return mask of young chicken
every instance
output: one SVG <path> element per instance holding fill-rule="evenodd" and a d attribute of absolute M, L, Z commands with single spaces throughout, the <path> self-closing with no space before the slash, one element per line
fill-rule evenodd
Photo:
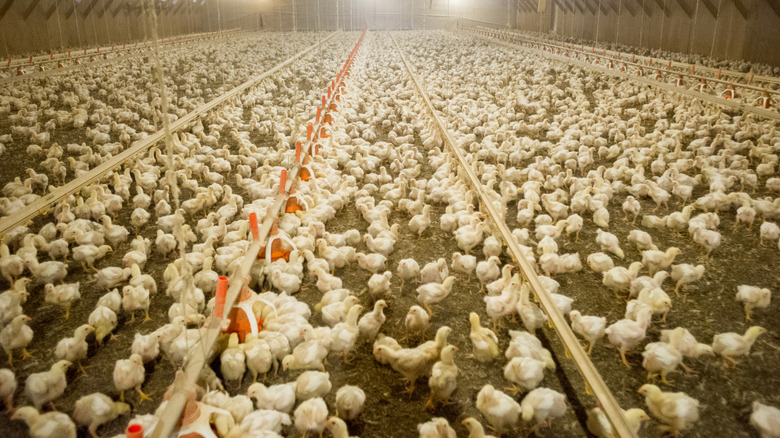
<path fill-rule="evenodd" d="M 517 276 L 510 282 L 508 286 L 502 289 L 499 295 L 492 296 L 490 295 L 483 297 L 486 307 L 486 312 L 492 321 L 493 330 L 497 331 L 504 318 L 513 314 L 517 311 L 521 296 L 529 287 L 526 283 L 522 284 Z"/>
<path fill-rule="evenodd" d="M 673 265 L 671 271 L 671 279 L 676 282 L 675 293 L 678 297 L 681 285 L 684 290 L 685 285 L 700 280 L 705 272 L 705 265 L 699 265 L 695 266 L 688 264 L 680 264 L 676 265 Z"/>
<path fill-rule="evenodd" d="M 430 307 L 433 304 L 439 303 L 449 295 L 456 279 L 454 276 L 449 276 L 441 283 L 429 283 L 421 285 L 417 289 L 417 300 L 426 310 L 428 314 L 432 317 L 433 313 Z"/>
<path fill-rule="evenodd" d="M 469 432 L 468 438 L 495 438 L 495 436 L 485 434 L 483 425 L 479 421 L 472 417 L 469 417 L 460 422 L 465 426 Z"/>
<path fill-rule="evenodd" d="M 598 438 L 617 438 L 612 425 L 604 413 L 599 407 L 591 408 L 587 413 L 587 427 L 590 432 Z M 623 411 L 625 417 L 633 433 L 637 435 L 641 427 L 642 422 L 650 419 L 644 410 L 637 408 L 632 408 Z"/>
<path fill-rule="evenodd" d="M 428 263 L 420 270 L 420 284 L 435 283 L 441 283 L 446 279 L 449 274 L 449 271 L 445 259 L 441 258 Z"/>
<path fill-rule="evenodd" d="M 295 387 L 296 399 L 302 401 L 318 397 L 322 397 L 329 393 L 332 388 L 332 385 L 330 379 L 330 374 L 326 372 L 312 371 L 305 371 L 298 376 Z"/>
<path fill-rule="evenodd" d="M 354 346 L 359 334 L 359 329 L 357 323 L 360 312 L 364 309 L 362 305 L 356 304 L 350 308 L 345 321 L 335 325 L 331 331 L 331 343 L 330 348 L 331 352 L 343 354 L 344 363 L 349 364 L 348 356 Z"/>
<path fill-rule="evenodd" d="M 296 399 L 296 382 L 291 382 L 267 387 L 261 383 L 253 383 L 249 388 L 247 392 L 248 397 L 256 399 L 255 406 L 258 410 L 274 410 L 288 414 L 292 412 Z"/>
<path fill-rule="evenodd" d="M 650 275 L 654 275 L 658 271 L 667 269 L 673 262 L 677 255 L 681 254 L 681 250 L 676 247 L 669 247 L 666 251 L 650 250 L 642 251 L 642 264 L 649 269 Z"/>
<path fill-rule="evenodd" d="M 9 324 L 2 328 L 0 332 L 0 343 L 8 357 L 8 364 L 13 367 L 13 351 L 21 348 L 23 353 L 22 360 L 32 356 L 26 349 L 26 347 L 32 341 L 33 335 L 33 330 L 26 324 L 32 319 L 27 316 L 22 314 L 13 318 Z"/>
<path fill-rule="evenodd" d="M 769 307 L 771 300 L 771 291 L 766 288 L 761 288 L 754 286 L 744 285 L 737 286 L 738 291 L 736 295 L 736 300 L 744 303 L 746 319 L 748 321 L 752 321 L 752 311 L 757 308 L 765 308 Z"/>
<path fill-rule="evenodd" d="M 399 261 L 397 268 L 397 275 L 401 280 L 401 284 L 398 290 L 403 290 L 403 286 L 407 280 L 411 280 L 417 278 L 420 274 L 420 268 L 418 263 L 412 258 L 407 258 Z"/>
<path fill-rule="evenodd" d="M 454 362 L 454 352 L 458 350 L 456 346 L 452 345 L 447 345 L 441 351 L 440 356 L 440 360 L 434 364 L 428 384 L 431 390 L 431 394 L 426 404 L 426 408 L 433 408 L 439 403 L 446 403 L 452 393 L 456 389 L 457 383 L 458 369 Z"/>
<path fill-rule="evenodd" d="M 128 285 L 123 287 L 122 292 L 122 307 L 125 312 L 129 312 L 131 316 L 130 324 L 135 321 L 135 310 L 144 310 L 145 314 L 144 322 L 151 320 L 148 313 L 150 302 L 150 295 L 148 290 L 142 286 L 132 286 Z"/>
<path fill-rule="evenodd" d="M 510 360 L 515 357 L 529 357 L 543 362 L 548 369 L 552 370 L 556 370 L 556 365 L 549 350 L 543 347 L 540 340 L 528 332 L 522 331 L 509 330 L 509 334 L 511 339 L 505 354 L 506 359 Z"/>
<path fill-rule="evenodd" d="M 602 252 L 591 253 L 587 258 L 587 264 L 594 272 L 599 273 L 603 273 L 610 270 L 614 268 L 614 263 L 611 257 L 606 254 Z"/>
<path fill-rule="evenodd" d="M 627 268 L 618 266 L 602 273 L 602 284 L 617 293 L 630 290 L 631 282 L 636 278 L 639 271 L 643 266 L 641 262 L 634 262 Z"/>
<path fill-rule="evenodd" d="M 451 427 L 445 418 L 437 417 L 433 417 L 430 421 L 423 423 L 417 425 L 418 433 L 419 438 L 457 438 L 455 431 Z"/>
<path fill-rule="evenodd" d="M 647 305 L 652 309 L 654 314 L 661 314 L 663 323 L 666 323 L 666 316 L 673 306 L 670 297 L 660 288 L 657 287 L 652 289 L 648 288 L 642 289 L 637 296 L 637 301 Z"/>
<path fill-rule="evenodd" d="M 73 364 L 66 360 L 60 360 L 51 366 L 50 370 L 44 372 L 32 374 L 28 376 L 25 382 L 25 393 L 28 400 L 32 402 L 36 409 L 40 410 L 43 405 L 59 397 L 64 391 L 67 386 L 66 374 L 67 368 Z"/>
<path fill-rule="evenodd" d="M 699 409 L 699 401 L 681 392 L 674 393 L 670 392 L 662 392 L 657 386 L 650 384 L 645 384 L 640 387 L 638 391 L 640 394 L 645 396 L 645 401 L 652 415 L 661 422 L 665 424 L 664 428 L 676 436 L 682 431 L 688 430 L 699 418 L 698 407 Z"/>
<path fill-rule="evenodd" d="M 97 429 L 102 425 L 111 421 L 130 410 L 130 406 L 122 402 L 115 402 L 107 396 L 99 392 L 80 397 L 75 404 L 72 417 L 79 426 L 87 426 L 90 434 L 93 438 L 98 438 Z"/>
<path fill-rule="evenodd" d="M 731 332 L 718 334 L 714 336 L 712 344 L 713 351 L 723 357 L 724 361 L 728 361 L 731 365 L 735 367 L 737 363 L 733 356 L 749 355 L 753 344 L 759 336 L 767 332 L 765 328 L 758 326 L 748 328 L 744 335 Z"/>
<path fill-rule="evenodd" d="M 682 362 L 683 354 L 670 344 L 662 342 L 654 342 L 646 345 L 642 354 L 643 358 L 642 366 L 648 371 L 648 380 L 650 380 L 658 374 L 661 374 L 661 381 L 668 385 L 674 384 L 666 379 L 667 374 L 675 370 Z"/>
<path fill-rule="evenodd" d="M 422 234 L 430 225 L 431 221 L 430 214 L 431 206 L 426 204 L 423 208 L 422 213 L 414 216 L 409 222 L 408 226 L 410 231 L 417 234 L 419 239 Z"/>
<path fill-rule="evenodd" d="M 715 355 L 712 347 L 706 344 L 698 343 L 693 335 L 686 329 L 682 327 L 678 327 L 672 330 L 661 330 L 660 341 L 671 345 L 681 353 L 685 357 L 697 358 L 704 354 Z M 679 364 L 690 374 L 693 371 L 683 363 Z"/>
<path fill-rule="evenodd" d="M 392 272 L 386 271 L 381 274 L 373 274 L 368 281 L 368 290 L 371 296 L 374 301 L 385 298 L 384 297 L 389 293 L 391 284 Z"/>
<path fill-rule="evenodd" d="M 28 425 L 30 438 L 76 438 L 76 426 L 68 415 L 60 412 L 50 412 L 41 414 L 38 409 L 29 406 L 25 406 L 17 409 L 11 417 L 12 420 L 22 419 Z"/>
<path fill-rule="evenodd" d="M 95 328 L 95 336 L 98 343 L 100 345 L 106 336 L 111 335 L 111 339 L 115 338 L 112 333 L 117 324 L 117 317 L 114 311 L 107 307 L 99 304 L 94 311 L 88 316 L 88 323 Z"/>
<path fill-rule="evenodd" d="M 336 417 L 330 417 L 327 421 L 324 426 L 325 429 L 331 432 L 332 436 L 335 438 L 350 438 L 348 432 L 347 426 L 345 422 L 340 418 Z"/>
<path fill-rule="evenodd" d="M 421 306 L 414 306 L 410 307 L 405 319 L 406 337 L 410 339 L 417 339 L 422 338 L 429 325 L 430 317 L 428 313 Z"/>
<path fill-rule="evenodd" d="M 573 331 L 581 336 L 588 341 L 588 345 L 587 354 L 590 355 L 595 344 L 605 334 L 606 322 L 606 318 L 602 317 L 592 316 L 587 315 L 583 317 L 578 310 L 572 310 L 569 314 L 571 321 L 571 326 Z"/>
<path fill-rule="evenodd" d="M 608 252 L 612 253 L 621 259 L 625 258 L 623 250 L 619 246 L 619 240 L 614 234 L 597 229 L 597 236 L 595 240 L 597 244 L 601 246 L 601 251 Z"/>
<path fill-rule="evenodd" d="M 257 376 L 262 373 L 264 377 L 275 363 L 274 357 L 271 351 L 269 344 L 264 340 L 249 332 L 245 337 L 245 341 L 241 346 L 244 351 L 246 360 L 246 364 L 253 377 L 253 383 L 257 383 Z"/>
<path fill-rule="evenodd" d="M 477 277 L 480 282 L 480 294 L 485 288 L 485 284 L 489 283 L 497 279 L 501 274 L 501 269 L 499 268 L 500 260 L 497 256 L 490 256 L 487 260 L 479 262 L 476 267 L 476 273 Z"/>
<path fill-rule="evenodd" d="M 131 354 L 137 354 L 141 357 L 143 362 L 146 363 L 153 361 L 160 355 L 160 343 L 161 333 L 157 332 L 152 332 L 147 335 L 143 335 L 137 332 L 134 334 L 134 340 L 131 349 Z"/>
<path fill-rule="evenodd" d="M 381 300 L 376 301 L 372 312 L 368 312 L 359 319 L 358 326 L 360 336 L 366 340 L 366 342 L 372 342 L 386 320 L 386 317 L 382 311 L 388 306 L 385 301 L 380 299 Z"/>
<path fill-rule="evenodd" d="M 514 395 L 523 390 L 530 390 L 536 388 L 543 379 L 545 363 L 529 357 L 513 357 L 504 368 L 504 378 L 513 383 L 513 388 L 505 388 L 512 391 Z"/>
<path fill-rule="evenodd" d="M 496 358 L 499 354 L 499 350 L 497 345 L 498 339 L 495 333 L 491 330 L 480 325 L 480 319 L 478 314 L 471 312 L 469 317 L 471 328 L 469 336 L 473 347 L 473 357 L 482 362 L 489 362 Z"/>
<path fill-rule="evenodd" d="M 653 244 L 652 239 L 649 233 L 639 230 L 633 230 L 628 233 L 627 241 L 636 244 L 637 250 L 641 252 L 645 250 L 657 250 L 658 248 Z"/>
<path fill-rule="evenodd" d="M 45 294 L 45 302 L 59 306 L 65 310 L 65 319 L 69 319 L 69 313 L 73 302 L 80 299 L 80 282 L 72 283 L 58 285 L 56 286 L 50 283 L 46 284 L 44 288 Z"/>
<path fill-rule="evenodd" d="M 542 387 L 531 390 L 523 399 L 521 403 L 522 417 L 525 422 L 535 420 L 537 427 L 543 424 L 549 425 L 552 420 L 565 414 L 566 410 L 566 396 L 551 389 Z"/>
<path fill-rule="evenodd" d="M 120 391 L 120 401 L 124 402 L 124 391 L 130 389 L 134 389 L 138 392 L 140 399 L 139 404 L 146 400 L 151 401 L 151 398 L 141 390 L 141 386 L 144 382 L 145 378 L 145 371 L 141 357 L 136 354 L 132 354 L 129 359 L 123 359 L 116 361 L 113 373 L 113 380 L 116 389 Z"/>
<path fill-rule="evenodd" d="M 513 398 L 502 392 L 497 390 L 491 384 L 485 384 L 479 392 L 476 399 L 476 407 L 484 416 L 499 436 L 503 433 L 506 428 L 511 429 L 516 425 L 520 417 L 521 407 Z"/>
<path fill-rule="evenodd" d="M 625 353 L 638 345 L 644 339 L 652 317 L 652 309 L 647 308 L 643 308 L 637 316 L 637 320 L 625 319 L 620 320 L 614 323 L 605 329 L 605 333 L 607 334 L 609 341 L 619 349 L 623 363 L 629 368 L 631 367 L 627 361 Z"/>
<path fill-rule="evenodd" d="M 309 432 L 320 433 L 323 429 L 327 420 L 328 413 L 328 409 L 326 404 L 322 398 L 313 398 L 302 402 L 295 410 L 294 415 L 294 423 L 295 427 L 300 433 L 305 435 Z"/>
<path fill-rule="evenodd" d="M 85 374 L 81 361 L 87 358 L 88 346 L 86 338 L 90 333 L 94 332 L 94 327 L 88 324 L 84 324 L 75 329 L 73 338 L 64 338 L 59 341 L 55 349 L 55 357 L 59 360 L 66 360 L 72 363 L 76 363 L 81 371 Z"/>
<path fill-rule="evenodd" d="M 356 386 L 344 385 L 337 392 L 335 400 L 336 413 L 341 418 L 348 421 L 354 420 L 361 414 L 366 398 L 365 392 L 360 388 Z"/>
<path fill-rule="evenodd" d="M 323 363 L 328 353 L 328 348 L 320 341 L 315 339 L 305 341 L 299 344 L 294 348 L 292 353 L 285 356 L 282 361 L 282 369 L 285 371 L 289 369 L 316 369 L 322 371 L 326 370 Z"/>
<path fill-rule="evenodd" d="M 780 409 L 773 406 L 763 404 L 758 401 L 754 401 L 752 407 L 752 412 L 750 416 L 750 424 L 759 431 L 761 438 L 780 438 Z"/>
<path fill-rule="evenodd" d="M 476 268 L 477 264 L 477 258 L 472 255 L 464 255 L 458 252 L 452 254 L 451 266 L 453 271 L 468 275 L 467 276 L 467 282 L 470 282 L 472 276 Z"/>
<path fill-rule="evenodd" d="M 13 402 L 14 394 L 16 390 L 17 386 L 16 376 L 12 370 L 3 367 L 0 371 L 0 399 L 5 403 L 6 411 L 10 412 L 14 409 Z"/>
<path fill-rule="evenodd" d="M 220 355 L 220 368 L 223 378 L 227 381 L 237 381 L 240 388 L 246 369 L 246 355 L 243 348 L 239 343 L 239 338 L 237 333 L 231 333 L 229 337 L 228 346 Z"/>

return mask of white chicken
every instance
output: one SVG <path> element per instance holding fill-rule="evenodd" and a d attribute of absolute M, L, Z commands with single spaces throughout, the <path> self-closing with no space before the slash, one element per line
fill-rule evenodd
<path fill-rule="evenodd" d="M 365 404 L 366 396 L 365 392 L 360 387 L 349 385 L 344 385 L 336 392 L 335 405 L 337 415 L 343 419 L 348 421 L 355 420 L 361 413 Z"/>
<path fill-rule="evenodd" d="M 748 321 L 752 321 L 752 311 L 757 308 L 763 309 L 769 307 L 771 300 L 771 291 L 766 288 L 761 288 L 756 286 L 744 285 L 738 285 L 737 288 L 736 300 L 744 303 L 746 319 Z"/>
<path fill-rule="evenodd" d="M 511 429 L 516 425 L 520 417 L 521 407 L 513 398 L 502 392 L 497 390 L 492 385 L 488 384 L 483 386 L 477 395 L 476 402 L 477 409 L 482 413 L 493 428 L 500 436 L 506 429 Z"/>
<path fill-rule="evenodd" d="M 150 397 L 142 391 L 141 387 L 145 380 L 145 371 L 141 356 L 136 354 L 132 354 L 129 359 L 123 359 L 116 361 L 113 373 L 113 379 L 115 388 L 120 391 L 120 401 L 124 402 L 124 392 L 129 389 L 134 389 L 138 392 L 140 399 L 139 404 L 146 400 L 152 401 Z"/>
<path fill-rule="evenodd" d="M 687 430 L 699 419 L 699 401 L 681 392 L 674 393 L 668 392 L 662 392 L 657 386 L 650 384 L 644 384 L 638 391 L 640 394 L 645 396 L 645 401 L 652 415 L 664 424 L 664 428 L 674 435 L 679 435 L 679 432 Z"/>
<path fill-rule="evenodd" d="M 66 371 L 73 364 L 66 360 L 60 360 L 51 366 L 50 370 L 44 372 L 32 374 L 28 376 L 25 382 L 25 393 L 29 401 L 31 401 L 36 409 L 40 410 L 44 404 L 51 402 L 60 396 L 64 391 L 67 386 Z"/>

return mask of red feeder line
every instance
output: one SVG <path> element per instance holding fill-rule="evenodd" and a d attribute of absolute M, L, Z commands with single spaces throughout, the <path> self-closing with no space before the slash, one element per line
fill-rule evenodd
<path fill-rule="evenodd" d="M 213 312 L 216 317 L 220 318 L 224 318 L 224 306 L 226 297 L 226 293 L 228 288 L 228 278 L 225 276 L 219 276 L 216 291 L 215 303 Z"/>
<path fill-rule="evenodd" d="M 279 192 L 280 196 L 285 194 L 287 175 L 287 169 L 281 169 L 280 174 L 280 181 Z"/>
<path fill-rule="evenodd" d="M 249 220 L 251 232 L 252 232 L 253 240 L 258 240 L 259 238 L 259 234 L 258 221 L 256 212 L 251 212 L 249 215 Z"/>

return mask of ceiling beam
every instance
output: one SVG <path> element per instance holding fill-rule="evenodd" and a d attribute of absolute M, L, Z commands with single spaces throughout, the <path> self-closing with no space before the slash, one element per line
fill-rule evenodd
<path fill-rule="evenodd" d="M 0 8 L 0 19 L 2 19 L 14 2 L 16 0 L 6 0 L 5 4 Z"/>
<path fill-rule="evenodd" d="M 84 19 L 88 18 L 87 17 L 92 11 L 97 2 L 97 0 L 93 0 L 92 2 L 87 8 L 82 15 L 82 18 Z"/>
<path fill-rule="evenodd" d="M 648 16 L 652 16 L 652 10 L 650 5 L 647 0 L 636 0 L 637 5 L 644 10 L 644 13 Z"/>
<path fill-rule="evenodd" d="M 731 0 L 735 7 L 743 18 L 745 20 L 747 20 L 749 16 L 749 11 L 742 1 L 740 0 Z"/>
<path fill-rule="evenodd" d="M 579 0 L 590 12 L 592 15 L 596 15 L 596 8 L 590 5 L 590 3 L 586 0 Z"/>
<path fill-rule="evenodd" d="M 614 12 L 617 16 L 619 13 L 619 8 L 613 2 L 613 0 L 604 0 L 607 4 Z"/>
<path fill-rule="evenodd" d="M 125 10 L 125 16 L 127 15 L 126 12 L 126 5 L 124 1 L 125 0 L 120 0 L 120 4 L 117 7 L 112 13 L 112 18 L 115 18 L 121 11 Z"/>
<path fill-rule="evenodd" d="M 622 7 L 628 10 L 630 15 L 633 17 L 636 15 L 636 10 L 629 0 L 617 0 L 621 3 L 621 7 Z"/>
<path fill-rule="evenodd" d="M 98 18 L 102 18 L 106 12 L 106 11 L 110 10 L 111 5 L 113 4 L 114 0 L 107 0 L 107 4 L 106 2 L 105 4 L 106 0 L 100 0 L 105 3 L 103 3 L 101 8 L 98 12 Z"/>
<path fill-rule="evenodd" d="M 780 17 L 780 1 L 776 0 L 767 0 L 770 6 L 778 17 Z"/>
<path fill-rule="evenodd" d="M 670 18 L 670 11 L 668 5 L 665 4 L 667 0 L 655 0 L 655 1 L 659 8 L 664 14 L 666 18 Z"/>
<path fill-rule="evenodd" d="M 25 21 L 29 18 L 36 8 L 40 2 L 40 0 L 33 0 L 29 5 L 28 7 L 24 12 L 22 16 L 23 20 Z"/>
<path fill-rule="evenodd" d="M 580 4 L 578 0 L 571 0 L 573 5 L 580 11 L 580 14 L 584 14 L 586 12 Z"/>
<path fill-rule="evenodd" d="M 710 0 L 701 0 L 701 2 L 714 18 L 718 19 L 718 12 L 713 4 Z"/>
<path fill-rule="evenodd" d="M 677 0 L 677 2 L 680 7 L 685 13 L 688 17 L 690 19 L 694 18 L 693 17 L 693 12 L 692 8 L 685 3 L 685 0 Z"/>

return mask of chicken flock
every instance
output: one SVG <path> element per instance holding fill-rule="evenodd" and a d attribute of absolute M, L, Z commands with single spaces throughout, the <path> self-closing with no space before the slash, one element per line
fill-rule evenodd
<path fill-rule="evenodd" d="M 455 437 L 457 428 L 472 437 L 522 433 L 562 436 L 573 430 L 554 419 L 572 415 L 566 394 L 554 374 L 560 363 L 543 335 L 548 318 L 478 202 L 477 193 L 460 177 L 454 157 L 426 113 L 388 37 L 369 32 L 330 133 L 311 163 L 317 178 L 297 184 L 307 209 L 278 217 L 277 227 L 294 245 L 288 259 L 256 264 L 243 293 L 254 312 L 263 319 L 263 330 L 242 340 L 227 334 L 199 383 L 201 404 L 213 407 L 220 436 L 272 436 L 328 432 L 344 438 L 357 426 L 368 436 L 381 435 L 365 417 L 386 398 L 412 404 L 427 418 L 403 436 Z M 643 382 L 620 400 L 635 431 L 653 417 L 658 432 L 687 433 L 706 421 L 705 391 L 672 392 L 671 373 L 688 382 L 710 365 L 739 375 L 741 359 L 756 349 L 772 354 L 756 340 L 768 337 L 773 274 L 709 293 L 739 309 L 741 321 L 713 321 L 717 327 L 745 329 L 718 333 L 709 344 L 674 317 L 678 309 L 703 299 L 693 295 L 707 279 L 723 248 L 750 235 L 776 262 L 780 244 L 780 179 L 776 175 L 780 135 L 771 124 L 563 65 L 445 32 L 416 32 L 397 36 L 466 160 L 480 177 L 490 199 L 556 303 L 596 360 L 622 364 L 615 375 L 643 367 Z M 0 340 L 10 366 L 0 371 L 0 397 L 11 410 L 22 387 L 27 406 L 17 407 L 12 418 L 25 420 L 33 437 L 76 436 L 77 425 L 96 437 L 100 426 L 118 419 L 153 429 L 156 417 L 138 412 L 145 400 L 163 401 L 162 390 L 147 387 L 150 369 L 181 366 L 211 320 L 217 277 L 235 272 L 248 245 L 250 211 L 265 218 L 279 184 L 279 171 L 294 163 L 295 143 L 312 117 L 328 78 L 314 79 L 336 70 L 357 34 L 348 32 L 324 44 L 320 64 L 301 62 L 174 135 L 172 151 L 154 146 L 100 182 L 56 204 L 37 233 L 26 226 L 7 232 L 0 247 L 0 272 L 8 289 L 0 295 Z M 57 139 L 57 113 L 46 114 L 53 91 L 31 87 L 0 103 L 17 130 L 8 135 L 35 144 L 28 152 L 45 156 L 50 164 L 4 185 L 1 215 L 11 214 L 49 190 L 114 155 L 162 117 L 153 85 L 144 93 L 133 92 L 132 81 L 108 96 L 95 76 L 114 84 L 130 76 L 142 90 L 143 73 L 105 67 L 75 86 L 65 79 L 46 86 L 74 89 L 73 117 L 88 109 L 93 114 L 75 129 L 85 128 L 93 146 L 74 147 L 68 168 Z M 110 388 L 78 398 L 69 415 L 52 410 L 78 374 L 89 373 L 90 358 L 113 343 L 120 332 L 133 340 L 114 365 Z M 18 367 L 37 355 L 31 318 L 69 322 L 72 313 L 86 317 L 57 342 L 53 358 L 17 384 Z M 750 424 L 765 437 L 780 436 L 773 393 L 751 402 Z M 369 356 L 372 368 L 404 383 L 380 395 L 369 378 L 352 385 Z M 180 117 L 205 94 L 169 80 L 168 89 L 184 93 L 169 110 Z M 601 409 L 590 406 L 586 427 L 597 437 L 615 436 Z M 262 60 L 283 59 L 294 53 L 269 39 Z M 42 313 L 28 305 L 36 293 L 60 311 Z M 214 57 L 257 47 L 247 41 L 245 46 L 211 48 Z M 622 317 L 599 314 L 599 302 L 619 305 Z M 168 306 L 166 323 L 149 317 L 155 306 Z M 244 69 L 215 92 L 249 77 Z M 587 278 L 587 296 L 569 278 Z M 303 47 L 314 37 L 290 35 Z M 664 245 L 667 232 L 681 244 Z M 80 308 L 89 295 L 94 311 Z M 41 138 L 40 123 L 54 125 Z M 349 212 L 357 222 L 338 223 Z"/>

